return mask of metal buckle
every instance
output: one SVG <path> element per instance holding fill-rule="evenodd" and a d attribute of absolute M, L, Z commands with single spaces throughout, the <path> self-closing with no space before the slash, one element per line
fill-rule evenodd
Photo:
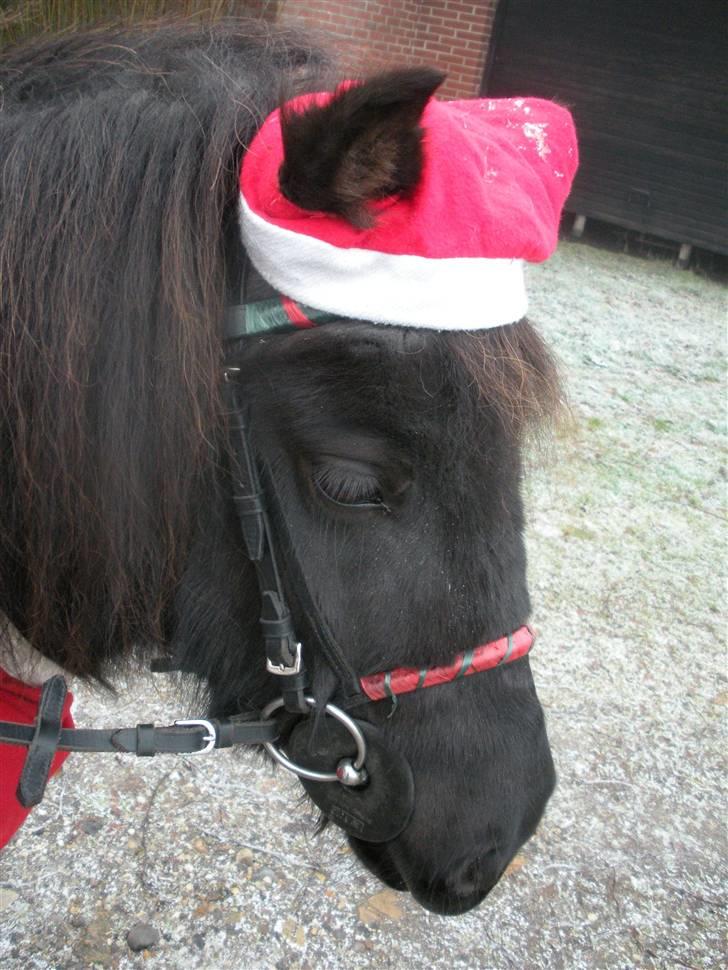
<path fill-rule="evenodd" d="M 302 666 L 302 644 L 298 642 L 295 648 L 295 658 L 292 666 L 284 664 L 277 664 L 273 662 L 268 658 L 266 661 L 266 668 L 268 672 L 280 676 L 291 676 L 300 673 Z"/>
<path fill-rule="evenodd" d="M 237 376 L 241 371 L 241 369 L 239 366 L 225 365 L 223 368 L 223 377 L 226 382 L 232 382 Z"/>
<path fill-rule="evenodd" d="M 202 738 L 206 745 L 197 751 L 188 752 L 195 755 L 206 753 L 214 749 L 217 739 L 217 732 L 215 727 L 211 721 L 203 719 L 189 719 L 185 720 L 174 720 L 175 726 L 192 727 L 203 727 L 208 733 Z"/>

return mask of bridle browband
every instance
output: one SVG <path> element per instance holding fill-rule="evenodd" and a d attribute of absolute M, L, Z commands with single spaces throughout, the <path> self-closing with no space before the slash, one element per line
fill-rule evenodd
<path fill-rule="evenodd" d="M 349 791 L 366 789 L 368 748 L 395 760 L 390 749 L 386 749 L 369 723 L 357 720 L 345 712 L 353 707 L 390 698 L 393 712 L 399 695 L 444 684 L 518 660 L 529 653 L 535 638 L 529 626 L 458 655 L 449 665 L 421 668 L 401 668 L 359 677 L 349 665 L 310 592 L 283 514 L 273 475 L 266 473 L 265 490 L 251 442 L 247 406 L 236 380 L 240 368 L 229 362 L 224 367 L 223 393 L 228 415 L 232 493 L 246 554 L 255 567 L 261 599 L 261 624 L 268 672 L 277 679 L 281 697 L 266 705 L 259 720 L 249 720 L 244 716 L 182 719 L 165 728 L 143 723 L 129 728 L 95 729 L 62 728 L 61 719 L 68 686 L 60 674 L 44 682 L 34 725 L 0 721 L 0 744 L 25 745 L 28 749 L 16 796 L 24 807 L 33 807 L 42 799 L 56 751 L 129 753 L 145 758 L 160 753 L 195 754 L 242 744 L 263 745 L 279 764 L 298 775 L 316 802 L 319 783 L 337 781 Z M 311 694 L 301 638 L 297 636 L 281 575 L 279 555 L 285 560 L 286 578 L 307 621 L 318 653 L 337 676 L 336 703 L 326 703 L 323 708 L 345 729 L 357 752 L 338 760 L 334 771 L 317 770 L 292 762 L 281 748 L 279 722 L 271 716 L 281 708 L 294 715 L 309 715 L 317 706 Z M 227 307 L 225 349 L 261 327 L 255 321 L 248 330 L 246 320 L 260 321 L 262 312 L 277 324 L 271 329 L 302 329 L 327 321 L 326 317 L 313 321 L 314 312 L 276 294 L 250 300 L 248 296 L 252 267 L 245 257 L 240 278 L 240 299 Z M 362 838 L 361 827 L 350 807 L 340 810 L 327 799 L 324 809 L 343 828 Z M 151 668 L 159 673 L 181 669 L 175 658 L 156 659 Z M 270 516 L 276 517 L 275 537 Z M 410 802 L 414 797 L 410 778 Z"/>

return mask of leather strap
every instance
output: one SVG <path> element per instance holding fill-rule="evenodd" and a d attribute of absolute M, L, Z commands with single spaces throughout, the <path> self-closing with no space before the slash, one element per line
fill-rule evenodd
<path fill-rule="evenodd" d="M 277 537 L 285 551 L 283 562 L 289 588 L 308 624 L 316 648 L 315 653 L 322 656 L 336 675 L 339 682 L 338 694 L 348 703 L 356 701 L 361 695 L 361 690 L 357 676 L 345 658 L 325 617 L 312 596 L 296 550 L 296 545 L 289 531 L 274 477 L 268 468 L 264 467 L 262 472 L 265 476 L 265 493 L 276 524 Z"/>
<path fill-rule="evenodd" d="M 47 774 L 38 795 L 39 779 L 47 761 L 39 761 L 38 750 L 46 752 L 48 769 L 56 750 L 83 752 L 114 753 L 130 753 L 142 757 L 148 757 L 158 754 L 195 754 L 207 749 L 208 723 L 213 727 L 215 733 L 214 748 L 225 748 L 240 744 L 259 744 L 277 741 L 280 727 L 274 720 L 245 721 L 234 718 L 214 719 L 201 719 L 190 725 L 156 726 L 149 724 L 140 724 L 135 727 L 112 729 L 60 729 L 60 719 L 57 731 L 54 725 L 48 726 L 48 715 L 42 718 L 40 711 L 35 725 L 30 725 L 0 721 L 0 744 L 26 745 L 30 746 L 19 788 L 18 798 L 25 779 L 24 795 L 38 799 L 31 802 L 20 802 L 27 807 L 37 804 L 43 796 Z M 40 748 L 35 744 L 38 735 L 45 739 Z"/>
<path fill-rule="evenodd" d="M 229 413 L 229 437 L 233 495 L 242 534 L 248 556 L 255 566 L 261 598 L 261 612 L 260 621 L 266 654 L 268 671 L 278 677 L 287 710 L 299 713 L 308 713 L 308 707 L 305 699 L 308 685 L 308 677 L 301 659 L 301 650 L 285 595 L 257 465 L 249 440 L 245 409 L 231 371 L 225 371 L 224 392 Z"/>

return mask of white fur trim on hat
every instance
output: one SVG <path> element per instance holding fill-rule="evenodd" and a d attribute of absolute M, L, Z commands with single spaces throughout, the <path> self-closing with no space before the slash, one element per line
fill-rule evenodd
<path fill-rule="evenodd" d="M 241 194 L 240 199 L 240 219 L 243 242 L 256 268 L 270 284 L 292 299 L 327 312 L 378 323 L 442 330 L 471 330 L 491 328 L 516 322 L 524 317 L 528 309 L 522 259 L 476 257 L 438 258 L 384 253 L 366 249 L 338 247 L 308 235 L 290 231 L 265 220 L 252 211 Z"/>

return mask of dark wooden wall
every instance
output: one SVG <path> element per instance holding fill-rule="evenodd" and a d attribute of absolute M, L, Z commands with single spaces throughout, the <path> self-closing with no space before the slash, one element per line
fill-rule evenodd
<path fill-rule="evenodd" d="M 483 90 L 491 96 L 536 95 L 555 99 L 573 109 L 579 134 L 581 167 L 567 205 L 569 210 L 670 239 L 728 254 L 728 195 L 726 187 L 728 148 L 728 56 L 728 2 L 721 0 L 500 0 Z"/>

